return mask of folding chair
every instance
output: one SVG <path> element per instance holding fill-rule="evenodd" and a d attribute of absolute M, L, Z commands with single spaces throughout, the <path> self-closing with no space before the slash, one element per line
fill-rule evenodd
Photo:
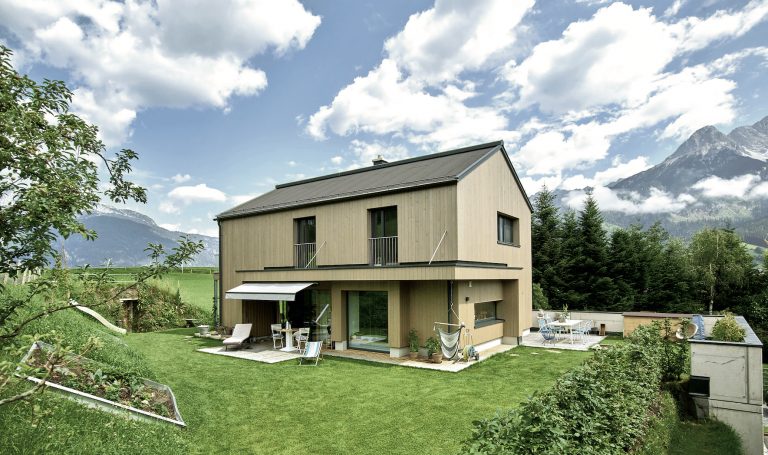
<path fill-rule="evenodd" d="M 305 358 L 310 361 L 314 359 L 315 361 L 315 367 L 320 359 L 322 360 L 321 348 L 322 342 L 308 342 L 305 349 L 304 353 L 300 356 L 300 366 Z"/>

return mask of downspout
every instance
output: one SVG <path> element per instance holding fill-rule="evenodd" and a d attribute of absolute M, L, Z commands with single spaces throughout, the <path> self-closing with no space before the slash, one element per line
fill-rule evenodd
<path fill-rule="evenodd" d="M 222 261 L 222 239 L 221 241 L 222 232 L 221 223 L 218 219 L 217 222 L 219 233 L 219 253 L 218 258 L 219 280 L 218 298 L 219 308 L 219 322 L 223 327 L 223 284 L 222 269 L 221 265 Z"/>

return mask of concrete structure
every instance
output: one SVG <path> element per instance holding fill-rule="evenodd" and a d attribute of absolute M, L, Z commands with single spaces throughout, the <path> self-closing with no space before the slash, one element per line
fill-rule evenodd
<path fill-rule="evenodd" d="M 691 320 L 694 314 L 680 314 L 662 313 L 640 312 L 627 312 L 622 313 L 624 320 L 624 336 L 629 337 L 638 326 L 649 324 L 654 321 L 662 321 L 665 319 L 670 319 L 673 329 L 676 330 L 682 318 Z"/>
<path fill-rule="evenodd" d="M 517 344 L 529 329 L 528 319 L 531 309 L 531 205 L 501 141 L 389 163 L 377 159 L 374 166 L 277 186 L 274 190 L 218 215 L 220 251 L 220 293 L 222 324 L 253 323 L 251 336 L 270 336 L 270 325 L 288 318 L 294 328 L 310 326 L 313 340 L 329 341 L 337 349 L 373 349 L 395 357 L 408 355 L 408 330 L 416 328 L 423 344 L 434 333 L 435 322 L 465 324 L 472 331 L 472 343 L 485 349 L 501 344 Z M 295 292 L 297 283 L 304 288 Z"/>
<path fill-rule="evenodd" d="M 706 340 L 689 340 L 691 351 L 691 377 L 709 378 L 709 396 L 693 397 L 697 407 L 698 418 L 714 417 L 730 425 L 742 436 L 745 450 L 748 455 L 763 455 L 763 425 L 762 414 L 763 392 L 762 344 L 744 318 L 736 315 L 737 322 L 747 330 L 747 337 L 744 343 L 737 343 Z"/>

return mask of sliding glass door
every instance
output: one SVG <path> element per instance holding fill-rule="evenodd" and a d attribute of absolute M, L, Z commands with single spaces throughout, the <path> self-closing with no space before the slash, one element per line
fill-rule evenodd
<path fill-rule="evenodd" d="M 350 349 L 356 349 L 371 350 L 389 352 L 388 339 L 388 296 L 386 291 L 348 291 L 347 295 L 348 337 Z"/>

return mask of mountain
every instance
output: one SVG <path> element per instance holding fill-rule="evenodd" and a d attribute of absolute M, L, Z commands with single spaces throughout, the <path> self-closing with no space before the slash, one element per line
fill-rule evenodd
<path fill-rule="evenodd" d="M 726 136 L 712 126 L 706 126 L 693 133 L 676 151 L 661 163 L 647 170 L 610 185 L 610 189 L 636 191 L 646 195 L 652 187 L 678 194 L 688 191 L 695 183 L 708 177 L 714 176 L 724 179 L 730 179 L 746 174 L 753 174 L 765 170 L 768 157 L 768 116 L 751 126 L 743 126 L 735 129 Z"/>
<path fill-rule="evenodd" d="M 763 240 L 768 230 L 768 198 L 760 197 L 749 198 L 725 195 L 730 191 L 704 191 L 695 184 L 713 176 L 727 181 L 745 175 L 754 175 L 753 186 L 768 181 L 768 115 L 760 121 L 750 126 L 736 127 L 727 136 L 712 126 L 706 126 L 696 131 L 662 162 L 647 170 L 607 185 L 619 198 L 627 200 L 653 196 L 653 192 L 663 191 L 672 198 L 689 201 L 683 209 L 640 214 L 609 210 L 603 212 L 606 222 L 610 225 L 626 227 L 638 221 L 647 226 L 660 219 L 670 234 L 687 240 L 705 225 L 730 223 L 746 242 L 763 246 Z M 565 205 L 565 201 L 571 192 L 560 190 L 555 192 L 561 205 Z"/>
<path fill-rule="evenodd" d="M 71 268 L 80 265 L 98 266 L 106 262 L 105 258 L 110 260 L 116 266 L 140 266 L 149 264 L 150 260 L 144 250 L 150 243 L 162 245 L 167 252 L 179 245 L 176 241 L 184 233 L 177 231 L 170 231 L 157 225 L 151 218 L 133 210 L 122 209 L 100 204 L 89 214 L 77 218 L 88 228 L 96 231 L 99 237 L 94 241 L 87 241 L 80 236 L 74 235 L 64 241 L 68 266 Z M 187 266 L 217 266 L 218 238 L 195 234 L 189 234 L 196 241 L 202 240 L 206 249 L 194 257 L 194 262 L 186 263 Z M 54 247 L 61 252 L 61 244 L 57 241 Z"/>

